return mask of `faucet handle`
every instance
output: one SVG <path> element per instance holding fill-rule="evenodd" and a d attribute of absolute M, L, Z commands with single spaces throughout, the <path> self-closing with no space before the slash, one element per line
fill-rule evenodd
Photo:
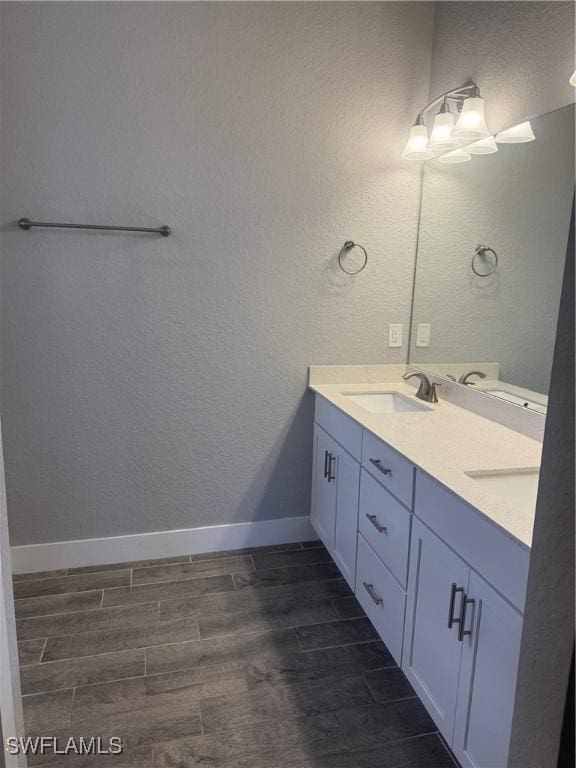
<path fill-rule="evenodd" d="M 438 401 L 437 391 L 436 387 L 441 386 L 441 383 L 432 382 L 431 384 L 430 382 L 429 395 L 429 399 L 428 401 L 432 403 L 437 403 Z"/>

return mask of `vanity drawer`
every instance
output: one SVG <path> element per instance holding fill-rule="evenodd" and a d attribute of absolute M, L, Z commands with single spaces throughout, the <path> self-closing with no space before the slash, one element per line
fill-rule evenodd
<path fill-rule="evenodd" d="M 358 538 L 357 563 L 356 596 L 383 641 L 389 650 L 397 664 L 401 667 L 401 659 L 405 610 L 405 593 L 391 574 L 381 562 L 360 534 Z"/>
<path fill-rule="evenodd" d="M 315 402 L 315 421 L 320 426 L 330 435 L 352 456 L 358 461 L 361 461 L 362 441 L 362 429 L 359 424 L 345 414 L 326 400 L 321 395 L 316 395 Z"/>
<path fill-rule="evenodd" d="M 412 508 L 414 471 L 414 466 L 397 452 L 367 431 L 364 431 L 362 450 L 362 466 L 405 505 Z"/>
<path fill-rule="evenodd" d="M 483 515 L 419 469 L 416 473 L 415 514 L 476 571 L 523 613 L 524 608 L 530 555 L 530 550 L 512 537 Z"/>
<path fill-rule="evenodd" d="M 401 584 L 406 587 L 407 577 L 411 515 L 396 499 L 364 470 L 361 470 L 359 530 L 367 541 Z"/>

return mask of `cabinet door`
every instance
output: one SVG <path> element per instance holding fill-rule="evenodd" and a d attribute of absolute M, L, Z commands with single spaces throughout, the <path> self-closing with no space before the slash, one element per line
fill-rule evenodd
<path fill-rule="evenodd" d="M 508 753 L 516 685 L 522 627 L 522 616 L 479 576 L 472 571 L 468 591 L 465 630 L 473 633 L 464 637 L 460 681 L 453 746 L 455 754 L 463 767 L 478 768 L 505 768 L 508 764 Z"/>
<path fill-rule="evenodd" d="M 336 513 L 334 546 L 332 555 L 341 572 L 351 588 L 355 590 L 356 558 L 358 527 L 359 485 L 360 481 L 360 464 L 351 457 L 343 449 L 338 448 L 335 473 L 336 477 Z"/>
<path fill-rule="evenodd" d="M 432 718 L 448 742 L 452 744 L 461 656 L 463 643 L 458 640 L 458 620 L 462 607 L 462 597 L 468 586 L 469 568 L 459 557 L 416 518 L 413 525 L 409 572 L 407 613 L 402 662 L 403 669 Z M 449 613 L 457 619 L 449 629 Z"/>
<path fill-rule="evenodd" d="M 314 482 L 314 497 L 311 517 L 311 521 L 319 537 L 330 552 L 333 551 L 334 546 L 336 511 L 336 468 L 337 458 L 335 450 L 336 444 L 322 429 L 315 427 Z"/>

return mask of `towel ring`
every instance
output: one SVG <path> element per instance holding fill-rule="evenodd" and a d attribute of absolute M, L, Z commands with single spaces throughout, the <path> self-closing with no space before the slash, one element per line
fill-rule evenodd
<path fill-rule="evenodd" d="M 487 277 L 493 274 L 497 269 L 499 261 L 498 255 L 494 249 L 488 246 L 479 244 L 476 248 L 471 263 L 472 269 L 475 274 L 480 277 Z M 493 263 L 489 271 L 483 272 L 478 270 L 477 261 L 478 257 L 486 257 L 486 254 L 492 254 L 493 258 Z"/>
<path fill-rule="evenodd" d="M 356 275 L 363 271 L 367 264 L 368 256 L 366 249 L 361 245 L 353 241 L 346 241 L 338 253 L 338 263 L 341 270 L 349 275 Z M 349 253 L 355 247 L 359 248 L 364 253 L 364 259 L 362 264 L 356 271 L 351 271 L 344 268 L 342 260 L 345 254 Z"/>

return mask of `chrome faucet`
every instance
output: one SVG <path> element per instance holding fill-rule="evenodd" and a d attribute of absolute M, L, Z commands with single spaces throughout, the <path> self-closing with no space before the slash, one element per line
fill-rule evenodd
<path fill-rule="evenodd" d="M 474 370 L 462 375 L 457 382 L 464 385 L 474 385 L 475 383 L 468 380 L 470 376 L 475 375 L 482 379 L 486 379 L 486 374 L 481 371 L 476 371 Z"/>
<path fill-rule="evenodd" d="M 437 384 L 430 382 L 429 378 L 423 373 L 417 372 L 408 373 L 402 376 L 405 381 L 415 377 L 419 378 L 420 382 L 416 397 L 426 402 L 437 403 L 438 399 L 436 389 Z"/>

